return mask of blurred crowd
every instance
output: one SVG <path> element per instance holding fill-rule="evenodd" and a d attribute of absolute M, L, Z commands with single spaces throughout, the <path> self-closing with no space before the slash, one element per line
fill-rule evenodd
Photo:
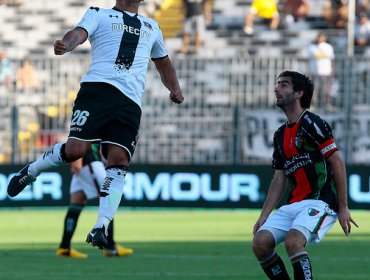
<path fill-rule="evenodd" d="M 9 6 L 16 6 L 16 7 L 21 5 L 22 3 L 22 1 L 20 0 L 0 0 L 0 5 Z"/>
<path fill-rule="evenodd" d="M 250 35 L 253 34 L 253 22 L 256 17 L 259 17 L 269 24 L 270 29 L 284 28 L 295 22 L 301 21 L 305 21 L 310 14 L 310 10 L 312 9 L 312 1 L 308 0 L 253 0 L 245 18 L 244 32 Z M 348 20 L 348 0 L 323 0 L 322 11 L 322 16 L 327 24 L 327 28 L 346 28 Z M 360 24 L 360 15 L 369 15 L 369 0 L 356 0 L 356 8 L 357 24 Z"/>
<path fill-rule="evenodd" d="M 40 86 L 40 82 L 37 68 L 33 64 L 31 59 L 27 56 L 21 61 L 19 65 L 15 65 L 12 61 L 8 59 L 6 52 L 4 50 L 0 50 L 0 91 L 2 95 L 12 92 L 16 91 L 19 93 L 26 93 L 29 91 L 36 91 L 39 86 Z"/>

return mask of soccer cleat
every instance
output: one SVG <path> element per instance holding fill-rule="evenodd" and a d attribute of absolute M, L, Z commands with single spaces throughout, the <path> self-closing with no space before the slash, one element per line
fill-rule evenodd
<path fill-rule="evenodd" d="M 56 252 L 56 256 L 61 257 L 66 257 L 75 258 L 84 259 L 88 257 L 88 255 L 80 252 L 72 248 L 58 248 Z"/>
<path fill-rule="evenodd" d="M 108 246 L 107 235 L 106 231 L 104 226 L 101 228 L 93 228 L 89 234 L 87 235 L 86 242 L 92 244 L 92 246 L 96 246 L 101 250 L 107 247 Z"/>
<path fill-rule="evenodd" d="M 115 244 L 115 248 L 113 249 L 109 249 L 107 248 L 103 249 L 103 251 L 104 255 L 109 257 L 116 256 L 120 257 L 125 256 L 127 256 L 133 253 L 133 250 L 129 248 L 124 247 L 118 244 Z"/>
<path fill-rule="evenodd" d="M 8 185 L 7 192 L 10 197 L 14 197 L 18 195 L 25 187 L 35 181 L 36 181 L 36 179 L 32 174 L 28 172 L 28 169 L 29 165 L 26 165 L 25 167 L 21 169 L 18 173 L 13 176 Z"/>

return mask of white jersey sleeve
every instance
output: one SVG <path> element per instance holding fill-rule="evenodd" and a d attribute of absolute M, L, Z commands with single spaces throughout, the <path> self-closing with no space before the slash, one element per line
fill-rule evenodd
<path fill-rule="evenodd" d="M 92 7 L 86 11 L 84 15 L 80 21 L 76 26 L 84 29 L 87 31 L 89 38 L 90 36 L 90 35 L 94 33 L 98 26 L 98 22 L 97 18 L 98 14 L 98 8 L 94 8 Z"/>
<path fill-rule="evenodd" d="M 160 32 L 157 39 L 154 44 L 151 52 L 151 56 L 153 60 L 160 58 L 166 57 L 168 54 L 164 44 L 164 41 L 162 33 Z"/>

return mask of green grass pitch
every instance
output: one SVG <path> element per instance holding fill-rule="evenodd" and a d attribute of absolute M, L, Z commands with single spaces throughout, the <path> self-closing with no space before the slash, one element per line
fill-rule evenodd
<path fill-rule="evenodd" d="M 251 251 L 252 227 L 259 213 L 257 210 L 188 210 L 184 209 L 138 210 L 121 208 L 116 216 L 115 231 L 115 238 L 117 242 L 134 249 L 134 254 L 124 258 L 109 258 L 102 255 L 101 251 L 85 243 L 85 237 L 95 222 L 98 208 L 87 208 L 82 214 L 72 242 L 75 248 L 89 255 L 88 259 L 55 258 L 55 251 L 60 241 L 66 207 L 55 208 L 28 208 L 0 210 L 0 279 L 8 280 L 15 279 L 39 280 L 48 279 L 109 279 L 142 280 L 236 280 L 240 279 L 249 280 L 266 279 Z M 315 279 L 347 279 L 369 279 L 370 271 L 370 211 L 352 211 L 352 216 L 360 225 L 360 229 L 354 228 L 350 237 L 345 237 L 338 224 L 334 227 L 322 242 L 317 245 L 307 247 L 312 263 Z M 288 270 L 292 276 L 292 270 L 282 244 L 277 249 L 285 262 Z"/>

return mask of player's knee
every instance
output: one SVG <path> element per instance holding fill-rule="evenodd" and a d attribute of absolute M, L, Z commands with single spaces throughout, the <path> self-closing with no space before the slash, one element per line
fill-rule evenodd
<path fill-rule="evenodd" d="M 286 239 L 285 240 L 285 247 L 288 254 L 290 255 L 301 251 L 304 250 L 305 243 L 302 239 L 292 235 L 288 235 Z"/>
<path fill-rule="evenodd" d="M 127 168 L 129 164 L 130 160 L 130 156 L 126 150 L 120 147 L 116 146 L 112 146 L 108 151 L 109 151 L 108 160 L 108 166 L 124 166 Z"/>
<path fill-rule="evenodd" d="M 80 142 L 73 142 L 67 141 L 64 145 L 62 152 L 62 156 L 64 161 L 67 162 L 72 162 L 84 156 L 90 146 L 90 143 Z"/>
<path fill-rule="evenodd" d="M 292 240 L 289 239 L 285 240 L 285 246 L 286 250 L 290 256 L 291 253 L 292 255 L 292 253 L 297 251 L 298 247 L 297 244 Z"/>
<path fill-rule="evenodd" d="M 262 245 L 260 240 L 259 239 L 255 237 L 253 240 L 252 245 L 252 249 L 255 255 L 258 256 L 259 256 L 261 251 L 262 251 L 261 246 Z"/>
<path fill-rule="evenodd" d="M 76 192 L 75 192 L 70 195 L 70 203 L 73 204 L 85 205 L 84 206 L 87 204 L 87 198 L 84 192 L 80 191 Z"/>
<path fill-rule="evenodd" d="M 263 258 L 269 254 L 270 254 L 274 247 L 274 242 L 270 235 L 265 231 L 261 231 L 256 233 L 253 239 L 252 246 L 253 251 L 257 258 L 259 259 Z"/>

